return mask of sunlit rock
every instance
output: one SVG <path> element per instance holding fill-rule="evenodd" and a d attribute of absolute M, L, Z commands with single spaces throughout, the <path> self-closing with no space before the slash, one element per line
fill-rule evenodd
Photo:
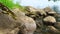
<path fill-rule="evenodd" d="M 25 7 L 27 11 L 32 12 L 38 11 L 37 10 L 37 9 L 31 6 L 27 6 Z"/>
<path fill-rule="evenodd" d="M 22 34 L 33 34 L 36 29 L 36 25 L 35 21 L 31 18 L 27 16 L 24 16 L 26 15 L 22 12 L 15 9 L 13 11 L 15 10 L 15 14 L 17 15 L 17 21 L 21 23 L 21 24 L 25 26 L 22 27 L 24 27 L 22 31 L 22 28 L 20 32 L 22 32 Z"/>
<path fill-rule="evenodd" d="M 7 14 L 0 13 L 0 34 L 33 34 L 36 29 L 36 25 L 35 21 L 31 18 L 26 16 L 25 15 L 23 12 L 19 12 L 19 9 L 14 9 L 16 10 L 12 10 L 12 13 L 13 11 L 16 16 L 16 20 L 11 17 L 11 15 Z"/>
<path fill-rule="evenodd" d="M 56 24 L 56 19 L 52 16 L 48 16 L 43 19 L 43 23 L 46 25 L 54 25 L 55 22 Z"/>
<path fill-rule="evenodd" d="M 54 11 L 50 11 L 52 12 L 48 12 L 47 14 L 53 16 L 55 16 L 57 13 Z"/>

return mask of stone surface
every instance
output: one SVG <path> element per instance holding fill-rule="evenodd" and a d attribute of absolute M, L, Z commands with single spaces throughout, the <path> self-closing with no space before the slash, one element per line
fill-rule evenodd
<path fill-rule="evenodd" d="M 22 23 L 23 26 L 24 24 L 24 29 L 20 32 L 23 32 L 23 34 L 33 34 L 36 28 L 36 24 L 34 20 L 31 18 L 27 16 L 25 16 L 23 12 L 17 11 L 15 8 L 15 13 L 17 16 L 17 20 Z"/>
<path fill-rule="evenodd" d="M 25 8 L 26 12 L 25 11 L 21 11 L 21 9 L 17 8 L 12 9 L 12 12 L 17 16 L 15 17 L 16 19 L 13 18 L 11 14 L 12 13 L 6 14 L 6 11 L 1 10 L 0 11 L 0 34 L 60 34 L 59 31 L 60 33 L 60 22 L 58 22 L 59 17 L 60 19 L 60 14 L 57 13 L 49 7 L 47 7 L 43 9 L 39 9 L 29 6 L 25 6 L 26 10 Z M 1 12 L 3 11 L 4 13 Z M 57 18 L 58 18 L 58 19 L 57 20 Z M 60 21 L 60 20 L 59 19 L 59 21 Z M 35 31 L 35 32 L 34 33 L 34 31 Z"/>
<path fill-rule="evenodd" d="M 31 6 L 25 6 L 27 11 L 32 12 L 33 10 L 33 12 L 37 11 L 37 9 Z"/>
<path fill-rule="evenodd" d="M 16 21 L 12 18 L 11 17 L 11 16 L 6 15 L 8 14 L 2 14 L 1 12 L 0 17 L 0 34 L 8 34 L 6 33 L 10 34 L 11 31 L 15 29 L 16 26 L 19 26 L 17 24 L 20 22 L 14 22 Z M 15 33 L 15 31 L 12 32 Z M 16 30 L 16 32 L 17 32 L 17 31 Z M 11 34 L 12 34 L 12 33 L 11 32 Z"/>
<path fill-rule="evenodd" d="M 60 31 L 54 27 L 52 26 L 48 26 L 47 28 L 48 32 L 50 32 L 52 34 L 58 34 Z"/>
<path fill-rule="evenodd" d="M 26 15 L 30 17 L 30 15 L 35 15 L 35 16 L 45 16 L 47 15 L 46 12 L 43 9 L 37 9 L 30 6 L 26 6 L 26 8 L 28 8 L 26 9 L 27 11 Z M 28 10 L 27 9 L 28 9 Z"/>
<path fill-rule="evenodd" d="M 41 9 L 40 9 L 36 11 L 37 14 L 42 16 L 46 16 L 47 15 L 45 11 Z"/>
<path fill-rule="evenodd" d="M 43 19 L 43 23 L 47 25 L 54 25 L 55 22 L 56 24 L 56 19 L 52 16 L 48 16 Z"/>
<path fill-rule="evenodd" d="M 21 34 L 19 33 L 24 34 L 33 34 L 36 28 L 36 24 L 34 20 L 32 18 L 25 16 L 26 15 L 22 12 L 19 12 L 19 9 L 15 9 L 14 11 L 12 10 L 16 16 L 16 20 L 11 17 L 11 15 L 1 13 L 0 16 L 0 34 Z"/>
<path fill-rule="evenodd" d="M 50 12 L 52 9 L 49 7 L 47 7 L 43 9 L 45 12 Z"/>
<path fill-rule="evenodd" d="M 60 29 L 60 22 L 56 22 L 54 26 L 58 29 Z"/>
<path fill-rule="evenodd" d="M 52 16 L 48 16 L 43 19 L 43 20 L 47 22 L 50 22 L 55 23 L 56 21 L 56 19 Z"/>

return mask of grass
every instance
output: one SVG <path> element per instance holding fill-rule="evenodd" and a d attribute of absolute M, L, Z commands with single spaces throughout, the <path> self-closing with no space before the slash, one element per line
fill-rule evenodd
<path fill-rule="evenodd" d="M 15 3 L 17 4 L 13 3 L 13 0 L 0 0 L 0 2 L 6 6 L 10 9 L 13 9 L 14 7 L 19 8 L 24 8 L 20 5 L 18 4 L 20 3 Z"/>

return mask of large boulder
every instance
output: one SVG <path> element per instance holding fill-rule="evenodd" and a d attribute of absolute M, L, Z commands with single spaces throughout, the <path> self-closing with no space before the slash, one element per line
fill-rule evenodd
<path fill-rule="evenodd" d="M 23 12 L 19 12 L 19 11 L 15 9 L 15 10 L 16 11 L 12 10 L 12 13 L 13 11 L 16 16 L 16 20 L 12 18 L 12 16 L 8 14 L 6 14 L 0 13 L 0 34 L 33 34 L 36 28 L 36 24 L 34 20 L 32 18 L 25 16 Z"/>
<path fill-rule="evenodd" d="M 31 18 L 26 16 L 24 17 L 19 18 L 21 19 L 23 23 L 21 24 L 25 25 L 24 31 L 21 32 L 26 32 L 23 34 L 33 34 L 36 29 L 36 24 L 34 20 Z"/>
<path fill-rule="evenodd" d="M 33 34 L 36 28 L 36 24 L 35 21 L 31 18 L 27 16 L 25 16 L 25 14 L 22 12 L 19 9 L 17 10 L 16 9 L 13 10 L 16 16 L 17 15 L 17 20 L 22 23 L 22 25 L 24 25 L 24 28 L 23 29 L 22 28 L 20 32 L 22 32 L 23 34 Z M 15 10 L 15 11 L 14 10 Z M 18 10 L 19 10 L 19 11 Z"/>
<path fill-rule="evenodd" d="M 19 30 L 18 31 L 13 31 L 13 30 L 15 30 L 15 28 L 18 28 L 16 26 L 19 26 L 17 25 L 19 23 L 21 25 L 20 23 L 15 21 L 15 19 L 13 19 L 12 17 L 6 14 L 2 14 L 2 13 L 0 13 L 0 34 L 16 34 L 15 32 L 18 32 Z M 13 31 L 13 32 L 12 32 Z"/>
<path fill-rule="evenodd" d="M 54 25 L 55 22 L 56 24 L 56 19 L 52 16 L 48 16 L 43 19 L 43 23 L 46 25 Z"/>

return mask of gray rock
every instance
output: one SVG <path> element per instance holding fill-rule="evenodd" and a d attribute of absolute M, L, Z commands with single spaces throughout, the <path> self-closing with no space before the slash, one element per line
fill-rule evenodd
<path fill-rule="evenodd" d="M 19 23 L 20 21 L 22 25 L 24 25 L 23 31 L 21 28 L 21 32 L 24 34 L 33 34 L 36 29 L 36 25 L 35 21 L 31 18 L 27 16 L 25 16 L 25 14 L 19 10 L 18 12 L 15 8 L 15 11 L 14 11 L 17 16 L 17 20 Z"/>
<path fill-rule="evenodd" d="M 25 16 L 25 13 L 23 12 L 18 8 L 14 8 L 12 11 L 15 15 L 20 17 L 21 16 Z"/>
<path fill-rule="evenodd" d="M 32 18 L 25 16 L 26 15 L 22 12 L 18 12 L 20 11 L 15 9 L 15 11 L 13 11 L 16 16 L 16 20 L 12 18 L 10 14 L 9 15 L 7 14 L 2 14 L 1 12 L 0 17 L 0 34 L 22 34 L 20 33 L 25 34 L 33 34 L 36 28 L 36 24 L 34 20 Z"/>
<path fill-rule="evenodd" d="M 36 28 L 36 24 L 34 20 L 31 18 L 26 16 L 24 17 L 20 17 L 20 19 L 21 19 L 23 23 L 21 24 L 25 25 L 25 29 L 24 27 L 25 31 L 25 33 L 23 34 L 31 34 L 29 33 L 33 34 L 33 32 L 34 32 Z M 23 30 L 22 32 L 24 32 Z M 26 31 L 27 31 L 27 32 L 26 33 Z"/>
<path fill-rule="evenodd" d="M 3 10 L 0 9 L 0 14 Z"/>
<path fill-rule="evenodd" d="M 60 22 L 57 22 L 57 24 L 56 22 L 54 26 L 58 29 L 60 29 Z"/>
<path fill-rule="evenodd" d="M 50 34 L 55 34 L 60 32 L 60 31 L 53 26 L 48 26 L 47 28 L 48 32 L 52 33 Z"/>
<path fill-rule="evenodd" d="M 56 14 L 56 12 L 55 11 L 52 11 L 48 12 L 48 14 Z"/>
<path fill-rule="evenodd" d="M 46 11 L 47 15 L 53 16 L 56 16 L 58 14 L 56 12 L 52 10 L 53 11 L 47 12 Z"/>
<path fill-rule="evenodd" d="M 36 12 L 38 15 L 45 16 L 47 15 L 45 11 L 42 9 L 38 9 Z"/>
<path fill-rule="evenodd" d="M 45 12 L 50 12 L 52 9 L 49 7 L 47 7 L 43 9 Z"/>
<path fill-rule="evenodd" d="M 10 34 L 11 31 L 15 29 L 16 26 L 19 26 L 17 25 L 18 23 L 21 24 L 18 22 L 14 22 L 16 21 L 12 18 L 10 18 L 12 17 L 6 14 L 2 14 L 1 12 L 0 17 L 0 34 L 8 34 L 6 33 Z M 18 31 L 13 31 L 13 33 L 17 32 Z M 11 32 L 11 34 L 12 34 L 12 33 Z"/>
<path fill-rule="evenodd" d="M 25 6 L 26 10 L 30 12 L 32 12 L 33 10 L 33 12 L 37 11 L 37 9 L 31 6 Z"/>
<path fill-rule="evenodd" d="M 27 9 L 26 9 L 28 13 L 25 15 L 30 15 L 41 16 L 46 16 L 47 15 L 45 11 L 42 9 L 37 9 L 30 6 L 26 6 Z"/>
<path fill-rule="evenodd" d="M 47 15 L 54 16 L 57 14 L 56 12 L 49 7 L 47 7 L 43 9 L 47 14 Z"/>
<path fill-rule="evenodd" d="M 52 11 L 48 12 L 48 14 L 56 14 L 56 12 L 55 11 Z"/>

